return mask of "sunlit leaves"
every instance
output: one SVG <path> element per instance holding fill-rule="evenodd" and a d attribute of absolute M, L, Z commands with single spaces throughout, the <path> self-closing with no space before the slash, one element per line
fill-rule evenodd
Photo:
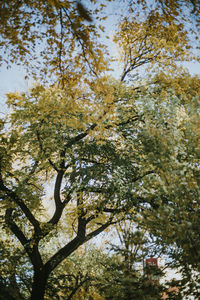
<path fill-rule="evenodd" d="M 11 63 L 23 64 L 27 70 L 33 77 L 42 79 L 48 81 L 50 77 L 58 78 L 62 81 L 62 85 L 69 83 L 67 78 L 71 75 L 75 78 L 88 72 L 93 76 L 106 69 L 106 63 L 103 57 L 104 47 L 97 42 L 97 37 L 99 34 L 92 20 L 92 11 L 88 12 L 82 3 L 78 1 L 33 1 L 19 2 L 14 0 L 12 1 L 2 1 L 1 6 L 1 21 L 0 32 L 2 36 L 1 45 L 2 49 L 1 60 L 7 62 L 9 66 Z"/>
<path fill-rule="evenodd" d="M 175 22 L 166 22 L 158 12 L 156 12 L 146 18 L 139 21 L 133 17 L 129 20 L 126 16 L 119 26 L 119 30 L 115 36 L 115 41 L 119 46 L 119 50 L 121 53 L 121 61 L 123 62 L 124 70 L 121 79 L 123 81 L 127 74 L 141 66 L 149 65 L 148 67 L 167 67 L 165 66 L 175 67 L 178 60 L 179 61 L 188 60 L 192 58 L 192 56 L 189 51 L 190 46 L 187 33 L 182 25 Z"/>

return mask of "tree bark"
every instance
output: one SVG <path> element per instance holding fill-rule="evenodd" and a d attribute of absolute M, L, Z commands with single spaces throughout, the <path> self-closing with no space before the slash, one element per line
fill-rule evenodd
<path fill-rule="evenodd" d="M 44 297 L 48 275 L 45 271 L 44 267 L 43 269 L 37 270 L 34 271 L 33 281 L 32 288 L 31 296 L 30 300 L 44 300 Z"/>

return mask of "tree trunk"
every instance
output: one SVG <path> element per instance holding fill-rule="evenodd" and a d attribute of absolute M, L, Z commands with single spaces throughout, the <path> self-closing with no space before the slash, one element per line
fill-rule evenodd
<path fill-rule="evenodd" d="M 32 287 L 32 291 L 30 300 L 44 300 L 44 297 L 46 285 L 48 277 L 48 276 L 44 269 L 40 270 L 34 271 L 33 282 Z"/>

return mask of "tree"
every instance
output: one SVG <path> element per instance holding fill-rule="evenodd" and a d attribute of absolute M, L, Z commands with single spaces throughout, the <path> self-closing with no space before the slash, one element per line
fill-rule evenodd
<path fill-rule="evenodd" d="M 150 280 L 147 276 L 145 269 L 145 258 L 149 257 L 152 252 L 156 253 L 156 249 L 147 234 L 143 231 L 135 229 L 137 225 L 130 221 L 124 222 L 119 226 L 117 230 L 120 242 L 119 245 L 110 244 L 112 253 L 110 261 L 108 261 L 105 267 L 104 275 L 102 277 L 102 282 L 100 286 L 100 290 L 106 299 L 111 300 L 124 299 L 128 300 L 135 299 L 162 299 L 162 294 L 163 286 Z M 162 271 L 157 269 L 156 273 L 162 276 Z M 155 275 L 155 270 L 153 270 L 153 271 Z"/>
<path fill-rule="evenodd" d="M 143 216 L 145 218 L 144 223 L 146 228 L 154 235 L 160 237 L 160 244 L 174 245 L 168 248 L 168 255 L 174 260 L 174 264 L 182 273 L 183 279 L 180 284 L 180 291 L 183 290 L 187 293 L 194 293 L 195 298 L 199 296 L 199 281 L 194 278 L 199 276 L 199 221 L 199 152 L 198 148 L 199 130 L 196 125 L 199 123 L 199 95 L 195 98 L 191 99 L 183 94 L 178 98 L 173 99 L 178 102 L 174 107 L 174 114 L 172 107 L 169 111 L 174 123 L 170 122 L 170 117 L 167 118 L 163 110 L 154 108 L 154 115 L 157 111 L 161 120 L 160 113 L 164 117 L 163 121 L 166 127 L 165 138 L 166 147 L 169 149 L 175 141 L 174 152 L 170 154 L 167 149 L 165 159 L 167 160 L 162 162 L 161 173 L 164 181 L 161 194 L 157 193 L 157 197 L 153 199 L 156 211 L 147 208 Z M 147 142 L 146 146 L 154 156 L 154 163 L 155 160 L 157 150 L 164 151 L 164 144 L 159 148 L 157 139 Z M 153 130 L 156 137 L 161 127 L 157 117 L 156 126 Z M 149 129 L 151 132 L 152 120 L 150 116 Z M 178 118 L 176 124 L 175 110 Z M 155 147 L 156 152 L 152 149 Z M 190 282 L 189 287 L 188 289 L 188 282 Z M 173 129 L 173 137 L 171 134 Z M 158 201 L 156 206 L 156 198 Z"/>
<path fill-rule="evenodd" d="M 123 219 L 131 212 L 135 215 L 137 222 L 156 235 L 165 237 L 165 228 L 171 228 L 166 210 L 179 206 L 172 216 L 176 233 L 178 220 L 187 205 L 189 212 L 192 206 L 194 214 L 191 231 L 194 235 L 198 226 L 198 209 L 196 201 L 198 162 L 197 144 L 199 132 L 197 127 L 199 115 L 195 110 L 199 100 L 187 95 L 194 86 L 199 87 L 199 79 L 185 74 L 172 75 L 170 79 L 174 84 L 170 91 L 164 68 L 173 68 L 178 60 L 191 59 L 186 48 L 189 43 L 187 32 L 174 21 L 170 24 L 158 14 L 145 17 L 141 22 L 126 19 L 121 22 L 115 38 L 122 50 L 123 73 L 120 81 L 101 75 L 107 68 L 103 56 L 101 46 L 97 39 L 99 33 L 92 23 L 87 24 L 74 2 L 49 1 L 45 2 L 26 1 L 26 5 L 22 6 L 23 2 L 9 2 L 3 1 L 4 14 L 2 31 L 3 37 L 3 46 L 7 46 L 9 41 L 17 50 L 12 52 L 14 61 L 20 59 L 25 62 L 30 71 L 30 60 L 28 55 L 34 53 L 28 47 L 41 40 L 44 34 L 36 30 L 43 17 L 47 38 L 47 52 L 42 53 L 44 61 L 48 62 L 42 70 L 42 75 L 47 74 L 52 77 L 49 84 L 38 84 L 26 93 L 11 93 L 7 96 L 10 113 L 1 129 L 0 168 L 0 195 L 2 202 L 3 223 L 19 250 L 25 252 L 33 271 L 32 299 L 43 299 L 48 280 L 59 265 L 82 245 L 108 228 Z M 132 71 L 142 65 L 157 66 L 159 70 L 153 72 L 153 78 L 144 77 L 143 81 L 124 83 Z M 179 234 L 179 238 L 167 237 L 165 242 L 170 244 L 176 242 L 183 252 L 187 262 L 189 245 L 187 240 L 185 244 Z M 183 188 L 179 183 L 180 177 L 188 193 L 182 204 L 180 198 Z M 159 212 L 163 223 L 162 229 L 158 221 L 156 228 L 154 222 Z M 183 175 L 184 167 L 190 176 L 186 181 Z M 46 208 L 47 203 L 53 204 L 53 209 L 48 212 Z M 184 134 L 194 136 L 190 144 Z M 188 185 L 196 186 L 194 195 L 189 189 Z M 60 232 L 67 232 L 59 244 Z M 187 82 L 183 86 L 181 78 L 188 78 Z M 13 31 L 13 26 L 19 26 L 19 31 Z M 54 251 L 49 253 L 48 242 Z M 14 15 L 10 7 L 13 3 L 18 5 L 13 5 Z M 22 37 L 24 41 L 24 45 L 19 41 Z M 48 187 L 53 194 L 49 196 Z M 29 20 L 30 12 L 33 17 Z M 60 24 L 60 32 L 57 25 Z"/>
<path fill-rule="evenodd" d="M 1 165 L 1 197 L 8 207 L 5 217 L 6 223 L 19 240 L 27 253 L 34 268 L 34 277 L 32 299 L 42 299 L 47 279 L 49 275 L 59 263 L 73 252 L 81 245 L 104 230 L 118 218 L 113 214 L 116 205 L 109 207 L 111 200 L 108 198 L 113 188 L 107 173 L 107 169 L 116 169 L 121 162 L 116 162 L 119 157 L 115 150 L 114 146 L 111 141 L 104 145 L 100 145 L 91 137 L 87 137 L 90 132 L 81 133 L 79 128 L 65 124 L 66 115 L 63 119 L 64 123 L 58 123 L 58 116 L 54 115 L 52 110 L 47 109 L 48 116 L 41 115 L 41 119 L 35 120 L 35 108 L 38 114 L 42 113 L 39 106 L 44 105 L 43 98 L 41 92 L 36 89 L 31 96 L 35 95 L 35 103 L 30 104 L 29 109 L 25 104 L 27 100 L 25 96 L 17 100 L 25 105 L 23 117 L 21 108 L 16 110 L 16 115 L 11 117 L 14 123 L 10 120 L 12 128 L 9 136 L 3 138 L 9 146 L 5 154 L 1 159 L 1 163 L 9 157 L 10 163 L 13 159 L 13 164 L 6 167 Z M 39 242 L 47 236 L 57 225 L 67 205 L 74 230 L 71 240 L 65 245 L 44 264 L 39 249 Z M 55 212 L 48 222 L 41 222 L 33 215 L 35 211 L 39 217 L 46 181 L 55 176 L 54 196 Z M 21 219 L 25 215 L 29 223 L 20 224 L 14 218 Z M 107 150 L 114 159 L 113 164 L 108 165 Z M 95 182 L 91 182 L 91 173 L 95 174 Z M 104 182 L 109 189 L 104 195 Z M 91 223 L 91 230 L 86 231 L 86 227 Z M 25 122 L 19 122 L 19 113 Z M 30 110 L 29 119 L 25 120 L 28 115 L 26 109 Z M 75 201 L 77 204 L 70 205 L 70 201 Z M 87 140 L 85 144 L 81 143 L 84 138 Z M 92 197 L 92 193 L 97 193 L 97 196 Z M 25 235 L 24 231 L 28 230 L 28 235 Z M 39 104 L 37 100 L 42 96 Z M 27 154 L 25 159 L 24 150 Z M 65 180 L 65 186 L 62 185 Z M 108 202 L 108 208 L 105 207 Z"/>
<path fill-rule="evenodd" d="M 147 225 L 153 220 L 153 224 L 147 229 L 156 234 L 154 220 L 160 211 L 159 223 L 157 229 L 161 230 L 160 221 L 162 217 L 164 231 L 160 234 L 166 233 L 166 226 L 172 226 L 168 219 L 164 219 L 166 209 L 176 206 L 180 200 L 178 183 L 183 167 L 190 172 L 189 182 L 193 182 L 190 163 L 194 160 L 197 138 L 193 139 L 192 144 L 188 144 L 187 139 L 180 143 L 183 132 L 188 130 L 197 133 L 195 127 L 198 121 L 198 112 L 195 121 L 193 111 L 181 108 L 178 96 L 172 95 L 166 106 L 166 98 L 158 98 L 155 93 L 132 97 L 132 88 L 119 84 L 114 83 L 107 86 L 109 90 L 114 92 L 115 99 L 124 99 L 117 102 L 118 116 L 113 117 L 114 109 L 109 107 L 109 112 L 102 119 L 102 114 L 95 116 L 96 106 L 105 108 L 109 94 L 106 90 L 106 97 L 101 96 L 100 103 L 93 103 L 94 93 L 90 95 L 92 101 L 91 105 L 80 105 L 81 99 L 77 97 L 73 104 L 73 108 L 70 112 L 71 99 L 67 99 L 60 89 L 53 87 L 46 89 L 39 87 L 34 88 L 29 94 L 16 95 L 10 94 L 8 103 L 14 108 L 9 119 L 10 129 L 1 137 L 7 151 L 1 151 L 1 162 L 8 162 L 1 166 L 1 195 L 6 209 L 5 222 L 23 246 L 34 268 L 34 277 L 32 299 L 43 296 L 47 279 L 50 274 L 60 263 L 80 246 L 122 218 L 132 209 L 136 216 L 142 215 L 143 219 L 148 216 Z M 67 231 L 71 236 L 71 240 L 67 236 L 60 249 L 50 257 L 42 259 L 46 251 L 45 246 L 48 234 L 57 234 L 56 225 L 64 226 L 62 222 L 67 222 Z M 55 180 L 53 201 L 55 206 L 55 210 L 52 217 L 42 216 L 42 203 L 47 182 L 52 185 Z M 88 122 L 94 104 L 93 118 L 97 118 L 99 124 L 85 125 L 84 120 Z M 180 211 L 182 213 L 188 200 L 188 205 L 192 204 L 191 198 L 187 197 Z M 181 237 L 176 240 L 171 239 L 170 243 L 183 241 Z M 198 171 L 198 167 L 194 164 L 194 174 Z M 195 213 L 193 222 L 195 227 L 197 214 Z M 181 153 L 187 153 L 182 162 Z M 167 129 L 163 137 L 163 125 Z M 24 215 L 29 222 L 23 223 Z M 175 227 L 180 222 L 175 218 Z M 166 165 L 170 173 L 170 178 L 166 170 Z M 174 218 L 180 216 L 178 211 Z M 192 118 L 190 122 L 189 116 L 191 112 Z M 182 184 L 188 185 L 184 180 Z M 191 101 L 189 107 L 193 106 Z"/>

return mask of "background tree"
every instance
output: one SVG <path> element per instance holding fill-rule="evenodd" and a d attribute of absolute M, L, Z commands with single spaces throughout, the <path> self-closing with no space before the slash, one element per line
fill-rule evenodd
<path fill-rule="evenodd" d="M 125 223 L 124 221 L 117 229 L 119 239 L 116 243 L 110 245 L 110 259 L 105 266 L 104 274 L 102 277 L 102 282 L 99 288 L 106 299 L 146 299 L 161 299 L 162 297 L 163 286 L 157 283 L 159 281 L 151 281 L 146 272 L 145 260 L 153 254 L 156 256 L 159 255 L 157 247 L 148 234 L 141 230 L 136 230 L 136 224 L 130 220 Z M 161 269 L 148 270 L 152 272 L 152 276 L 159 275 L 160 279 L 162 275 Z"/>

